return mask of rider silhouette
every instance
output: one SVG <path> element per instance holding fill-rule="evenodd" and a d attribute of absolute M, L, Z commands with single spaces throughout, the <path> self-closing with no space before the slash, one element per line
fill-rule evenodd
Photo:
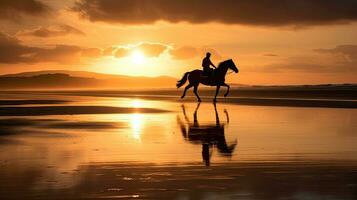
<path fill-rule="evenodd" d="M 207 52 L 205 57 L 202 62 L 203 71 L 203 75 L 206 76 L 210 76 L 210 77 L 212 76 L 214 71 L 210 66 L 213 66 L 215 70 L 216 68 L 216 66 L 212 63 L 210 59 L 211 53 L 209 52 Z"/>

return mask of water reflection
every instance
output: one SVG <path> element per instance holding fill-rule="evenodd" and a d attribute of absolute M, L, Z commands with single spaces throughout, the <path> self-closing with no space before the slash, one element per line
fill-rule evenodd
<path fill-rule="evenodd" d="M 141 137 L 142 126 L 143 122 L 143 115 L 139 114 L 131 114 L 130 122 L 132 130 L 132 134 L 133 138 L 139 141 L 140 141 Z"/>
<path fill-rule="evenodd" d="M 186 113 L 185 105 L 182 105 L 182 110 L 184 117 L 186 123 L 183 122 L 179 116 L 177 121 L 181 129 L 182 134 L 185 139 L 190 142 L 196 144 L 202 144 L 202 159 L 206 166 L 210 166 L 210 159 L 212 155 L 213 149 L 216 148 L 221 156 L 231 157 L 235 149 L 237 144 L 237 139 L 231 144 L 227 144 L 225 136 L 225 128 L 229 123 L 229 115 L 227 110 L 223 110 L 226 116 L 226 123 L 222 123 L 218 114 L 216 104 L 213 104 L 214 108 L 215 116 L 215 123 L 203 124 L 199 123 L 198 116 L 198 111 L 201 103 L 198 103 L 195 110 L 193 114 L 193 123 L 191 123 L 189 118 Z"/>

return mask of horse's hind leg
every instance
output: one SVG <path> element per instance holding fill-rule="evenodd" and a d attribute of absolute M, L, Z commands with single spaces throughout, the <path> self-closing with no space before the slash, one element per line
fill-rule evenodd
<path fill-rule="evenodd" d="M 194 93 L 196 96 L 198 100 L 198 102 L 201 102 L 201 100 L 199 96 L 197 90 L 198 92 L 198 84 L 196 85 L 194 85 Z"/>
<path fill-rule="evenodd" d="M 189 85 L 186 86 L 184 90 L 183 95 L 182 94 L 181 98 L 184 98 L 186 94 L 186 91 L 193 86 L 190 82 Z"/>

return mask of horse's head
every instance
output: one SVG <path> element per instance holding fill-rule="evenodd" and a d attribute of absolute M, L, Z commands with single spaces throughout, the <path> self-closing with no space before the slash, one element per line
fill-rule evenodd
<path fill-rule="evenodd" d="M 230 60 L 227 60 L 227 65 L 229 69 L 231 69 L 236 73 L 240 72 L 239 71 L 238 67 L 236 66 L 232 59 L 228 59 Z"/>

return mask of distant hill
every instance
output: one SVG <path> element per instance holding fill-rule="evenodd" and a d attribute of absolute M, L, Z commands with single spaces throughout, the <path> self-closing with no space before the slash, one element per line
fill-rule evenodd
<path fill-rule="evenodd" d="M 97 73 L 93 72 L 79 71 L 53 70 L 49 71 L 44 71 L 26 72 L 15 74 L 0 75 L 0 89 L 49 89 L 53 88 L 74 89 L 105 89 L 128 88 L 174 88 L 177 80 L 174 78 L 166 76 L 154 77 L 140 77 L 132 76 L 114 75 Z"/>
<path fill-rule="evenodd" d="M 37 71 L 12 74 L 0 75 L 0 89 L 15 89 L 19 90 L 26 89 L 115 89 L 148 88 L 152 89 L 167 88 L 176 90 L 176 86 L 175 86 L 177 79 L 172 77 L 166 76 L 153 77 L 135 76 L 116 75 L 82 71 L 56 70 L 49 70 L 47 71 Z M 274 85 L 270 86 L 248 85 L 231 83 L 231 87 L 239 88 L 239 92 L 260 91 L 261 94 L 263 90 L 267 92 L 278 91 L 283 91 L 286 93 L 287 91 L 326 90 L 333 91 L 350 90 L 354 92 L 357 90 L 357 84 L 333 84 L 311 85 Z M 213 88 L 205 88 L 209 90 Z"/>

